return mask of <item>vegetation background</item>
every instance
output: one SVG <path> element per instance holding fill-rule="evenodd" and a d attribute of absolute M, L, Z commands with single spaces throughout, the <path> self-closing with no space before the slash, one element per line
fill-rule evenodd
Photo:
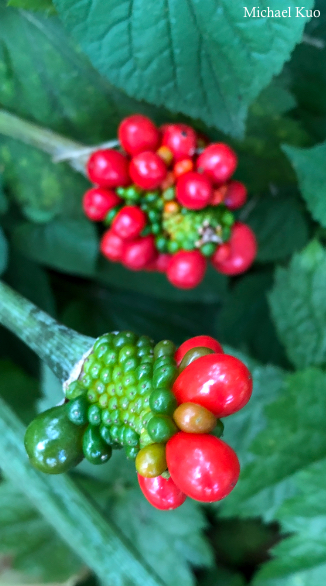
<path fill-rule="evenodd" d="M 67 519 L 73 519 L 74 486 L 81 487 L 89 503 L 95 502 L 109 527 L 118 527 L 155 580 L 151 584 L 175 586 L 320 586 L 326 583 L 326 249 L 326 11 L 324 2 L 308 0 L 304 9 L 321 10 L 318 18 L 244 19 L 241 0 L 156 0 L 53 0 L 0 0 L 0 269 L 3 279 L 54 317 L 85 334 L 96 337 L 109 330 L 130 329 L 158 340 L 168 337 L 178 344 L 188 337 L 204 333 L 214 336 L 252 367 L 255 393 L 247 408 L 227 420 L 225 438 L 237 450 L 243 467 L 238 487 L 223 504 L 202 506 L 192 501 L 170 514 L 152 509 L 139 492 L 133 466 L 117 454 L 104 469 L 83 464 L 75 472 L 66 505 Z M 97 229 L 83 215 L 80 202 L 88 181 L 65 163 L 54 164 L 51 157 L 58 145 L 46 147 L 39 130 L 32 141 L 23 120 L 51 129 L 88 146 L 114 138 L 120 119 L 133 112 L 143 112 L 157 121 L 185 120 L 214 139 L 229 142 L 239 154 L 238 178 L 246 183 L 251 197 L 240 215 L 255 230 L 259 245 L 257 261 L 248 274 L 230 279 L 211 271 L 199 287 L 190 291 L 175 290 L 161 274 L 133 273 L 99 258 Z M 4 471 L 0 485 L 0 584 L 94 584 L 125 585 L 140 582 L 137 572 L 127 579 L 108 546 L 96 564 L 103 569 L 101 579 L 89 572 L 72 534 L 56 533 L 51 526 L 50 500 L 55 494 L 55 483 L 49 482 L 40 502 L 27 500 L 35 486 L 6 475 L 6 438 L 0 413 L 0 466 Z M 26 425 L 36 412 L 55 404 L 62 397 L 59 382 L 28 348 L 1 327 L 0 394 Z M 274 0 L 273 9 L 296 9 L 294 0 Z M 5 110 L 21 118 L 9 124 Z M 104 558 L 111 571 L 103 578 Z M 91 528 L 85 542 L 96 539 Z M 262 0 L 246 5 L 265 7 Z"/>

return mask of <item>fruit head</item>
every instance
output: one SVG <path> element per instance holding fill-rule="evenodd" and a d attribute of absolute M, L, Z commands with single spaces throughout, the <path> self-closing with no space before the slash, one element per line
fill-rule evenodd
<path fill-rule="evenodd" d="M 160 132 L 151 120 L 143 115 L 135 114 L 124 119 L 121 123 L 118 130 L 118 137 L 122 147 L 128 154 L 133 156 L 146 151 L 154 151 L 158 148 L 160 140 Z"/>
<path fill-rule="evenodd" d="M 218 249 L 211 259 L 214 268 L 223 274 L 230 275 L 236 275 L 245 272 L 252 265 L 257 253 L 257 242 L 254 234 L 250 227 L 245 224 L 238 222 L 236 222 L 231 229 L 231 237 L 228 243 L 228 253 L 224 259 L 220 257 L 220 253 Z"/>
<path fill-rule="evenodd" d="M 218 185 L 224 183 L 230 179 L 234 172 L 237 166 L 237 157 L 234 151 L 227 145 L 223 143 L 215 143 L 206 147 L 202 153 L 198 157 L 196 166 L 198 171 L 208 177 L 214 184 Z"/>
<path fill-rule="evenodd" d="M 121 186 L 125 186 L 130 184 L 130 179 L 128 171 L 128 161 L 126 157 L 120 153 L 112 149 L 103 149 L 94 152 L 90 157 L 87 164 L 87 173 L 90 180 L 101 187 L 114 188 Z"/>

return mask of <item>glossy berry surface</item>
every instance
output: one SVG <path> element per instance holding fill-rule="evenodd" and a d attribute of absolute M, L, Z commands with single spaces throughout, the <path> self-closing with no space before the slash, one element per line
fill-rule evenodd
<path fill-rule="evenodd" d="M 122 147 L 129 154 L 133 156 L 145 151 L 154 151 L 158 148 L 160 140 L 160 132 L 150 119 L 140 114 L 135 114 L 124 119 L 121 123 L 118 130 L 118 137 Z"/>
<path fill-rule="evenodd" d="M 167 442 L 166 455 L 168 468 L 172 478 L 181 491 L 190 497 L 201 502 L 216 502 L 226 497 L 233 489 L 238 481 L 240 470 L 239 461 L 233 449 L 220 439 L 211 435 L 206 434 L 200 435 L 180 432 Z"/>
<path fill-rule="evenodd" d="M 68 419 L 65 404 L 52 408 L 40 414 L 31 422 L 26 431 L 24 441 L 26 451 L 32 465 L 37 469 L 48 474 L 59 474 L 65 472 L 79 463 L 84 457 L 82 449 L 82 439 L 85 428 L 75 425 Z"/>
<path fill-rule="evenodd" d="M 120 198 L 116 194 L 114 191 L 101 187 L 96 187 L 89 190 L 84 194 L 83 201 L 83 207 L 85 214 L 90 220 L 95 221 L 103 221 L 110 210 L 121 202 Z"/>
<path fill-rule="evenodd" d="M 124 155 L 112 149 L 103 149 L 94 152 L 90 157 L 87 164 L 87 173 L 89 178 L 93 183 L 103 187 L 112 188 L 129 185 L 130 183 L 130 179 L 128 171 L 128 160 Z"/>
<path fill-rule="evenodd" d="M 177 287 L 185 289 L 189 289 L 195 287 L 203 280 L 206 270 L 206 261 L 199 251 L 180 251 L 173 255 L 167 269 L 167 277 L 170 282 Z"/>
<path fill-rule="evenodd" d="M 183 504 L 187 498 L 185 494 L 177 487 L 172 478 L 166 479 L 161 476 L 158 476 L 154 478 L 146 478 L 138 474 L 138 479 L 139 485 L 145 497 L 150 503 L 154 507 L 161 510 L 172 510 L 177 508 Z"/>
<path fill-rule="evenodd" d="M 230 275 L 237 275 L 242 273 L 249 269 L 255 259 L 257 252 L 257 242 L 254 234 L 247 224 L 236 222 L 231 230 L 231 237 L 228 243 L 229 249 L 229 254 L 222 261 L 219 256 L 219 250 L 213 255 L 211 260 L 214 267 L 223 274 Z"/>
<path fill-rule="evenodd" d="M 221 345 L 218 341 L 213 338 L 209 336 L 202 335 L 200 336 L 196 336 L 191 338 L 187 340 L 182 344 L 180 346 L 176 351 L 175 355 L 175 359 L 178 366 L 179 366 L 183 358 L 188 351 L 194 348 L 201 347 L 209 348 L 210 349 L 217 353 L 223 353 L 223 349 Z"/>
<path fill-rule="evenodd" d="M 148 190 L 158 188 L 165 178 L 167 173 L 167 167 L 160 156 L 150 151 L 145 151 L 135 156 L 131 161 L 129 168 L 130 177 L 135 184 L 143 189 Z"/>
<path fill-rule="evenodd" d="M 224 198 L 224 202 L 227 207 L 232 210 L 237 209 L 241 207 L 246 203 L 247 197 L 247 190 L 244 184 L 238 181 L 233 181 L 228 182 L 230 183 L 227 185 L 226 192 Z"/>
<path fill-rule="evenodd" d="M 200 358 L 189 365 L 186 369 L 182 371 L 175 381 L 172 389 L 178 403 L 191 402 L 196 403 L 203 406 L 212 412 L 216 417 L 221 418 L 232 414 L 243 408 L 250 399 L 252 391 L 252 378 L 250 373 L 246 366 L 238 359 L 232 356 L 225 354 L 211 354 Z"/>
<path fill-rule="evenodd" d="M 211 349 L 203 347 L 197 347 L 191 349 L 187 351 L 182 360 L 179 366 L 179 373 L 183 371 L 190 364 L 199 358 L 203 356 L 208 355 L 214 353 Z"/>
<path fill-rule="evenodd" d="M 176 197 L 180 204 L 189 209 L 193 209 L 193 210 L 205 208 L 209 203 L 213 194 L 213 190 L 211 182 L 204 176 L 196 172 L 190 172 L 182 175 L 179 178 L 176 185 Z"/>
<path fill-rule="evenodd" d="M 198 158 L 196 167 L 199 172 L 205 175 L 215 184 L 219 185 L 229 180 L 233 174 L 237 166 L 237 157 L 234 151 L 227 144 L 221 143 L 213 143 L 205 148 Z"/>
<path fill-rule="evenodd" d="M 124 206 L 118 213 L 115 217 L 112 223 L 111 228 L 118 236 L 124 240 L 132 240 L 139 236 L 141 232 L 144 228 L 146 224 L 146 215 L 139 207 L 135 206 Z"/>
<path fill-rule="evenodd" d="M 100 250 L 103 255 L 109 260 L 113 262 L 119 262 L 122 258 L 122 254 L 124 246 L 124 241 L 116 234 L 110 229 L 105 232 L 102 237 L 100 244 Z"/>
<path fill-rule="evenodd" d="M 153 478 L 158 476 L 166 470 L 167 466 L 165 452 L 165 445 L 158 443 L 153 443 L 142 448 L 137 455 L 135 465 L 136 463 L 136 469 L 139 474 L 147 478 Z"/>
<path fill-rule="evenodd" d="M 191 127 L 184 124 L 168 124 L 163 129 L 162 144 L 171 150 L 176 161 L 190 157 L 194 155 L 196 147 L 197 139 L 195 131 Z"/>
<path fill-rule="evenodd" d="M 153 236 L 148 236 L 142 237 L 130 242 L 126 242 L 122 252 L 121 259 L 122 264 L 128 268 L 132 270 L 140 270 L 145 268 L 147 264 L 154 260 L 157 254 L 155 246 L 155 242 Z"/>
<path fill-rule="evenodd" d="M 182 403 L 175 411 L 173 415 L 174 420 L 180 430 L 187 433 L 206 434 L 211 432 L 216 426 L 217 420 L 211 411 L 200 405 L 189 402 L 187 403 Z"/>

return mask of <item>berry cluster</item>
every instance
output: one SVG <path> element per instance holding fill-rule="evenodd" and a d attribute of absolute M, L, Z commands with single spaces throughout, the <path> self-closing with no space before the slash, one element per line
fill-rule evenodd
<path fill-rule="evenodd" d="M 113 449 L 124 448 L 127 458 L 134 460 L 141 490 L 152 505 L 161 509 L 171 509 L 180 506 L 188 496 L 203 502 L 217 501 L 227 496 L 237 482 L 240 470 L 237 457 L 233 449 L 220 439 L 224 428 L 220 418 L 230 415 L 245 406 L 251 396 L 252 384 L 250 372 L 240 360 L 224 353 L 219 343 L 208 336 L 198 336 L 183 343 L 177 350 L 171 341 L 164 340 L 155 345 L 147 336 L 138 337 L 131 332 L 105 334 L 96 341 L 92 350 L 84 362 L 80 376 L 68 385 L 65 403 L 38 415 L 26 430 L 25 447 L 32 464 L 41 471 L 52 474 L 64 472 L 79 463 L 84 457 L 94 465 L 103 464 L 110 459 Z"/>
<path fill-rule="evenodd" d="M 241 182 L 231 179 L 237 165 L 237 156 L 229 146 L 223 143 L 207 144 L 207 140 L 185 124 L 167 124 L 158 129 L 151 120 L 141 115 L 133 115 L 123 120 L 119 127 L 118 133 L 121 150 L 105 149 L 94 151 L 87 163 L 87 174 L 94 187 L 85 193 L 83 201 L 84 212 L 91 221 L 100 221 L 109 227 L 102 236 L 100 248 L 104 256 L 111 261 L 120 262 L 130 270 L 155 270 L 166 273 L 169 281 L 178 288 L 191 288 L 197 286 L 204 277 L 208 257 L 219 272 L 229 275 L 235 275 L 247 270 L 254 260 L 257 247 L 255 237 L 249 227 L 235 220 L 233 212 L 246 202 L 246 188 Z"/>

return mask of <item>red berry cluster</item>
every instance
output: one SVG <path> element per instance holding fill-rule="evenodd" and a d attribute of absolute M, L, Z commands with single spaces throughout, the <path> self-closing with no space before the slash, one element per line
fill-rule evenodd
<path fill-rule="evenodd" d="M 130 270 L 155 270 L 166 273 L 169 281 L 178 288 L 194 288 L 204 279 L 208 257 L 217 271 L 228 275 L 235 275 L 247 270 L 255 258 L 257 246 L 254 234 L 246 224 L 235 221 L 232 211 L 242 206 L 246 200 L 246 187 L 241 183 L 231 179 L 237 165 L 237 155 L 226 143 L 207 144 L 207 140 L 195 132 L 193 128 L 184 124 L 167 124 L 158 129 L 150 119 L 141 115 L 133 115 L 123 120 L 119 127 L 118 134 L 121 150 L 105 149 L 94 151 L 87 163 L 87 174 L 94 187 L 85 193 L 83 203 L 85 214 L 93 221 L 102 221 L 110 228 L 104 232 L 101 241 L 101 251 L 105 257 L 114 262 L 120 262 Z"/>
<path fill-rule="evenodd" d="M 218 418 L 229 416 L 243 408 L 250 399 L 252 391 L 252 380 L 250 372 L 242 362 L 233 356 L 225 354 L 220 344 L 210 336 L 197 336 L 186 341 L 177 350 L 174 356 L 180 373 L 174 382 L 172 390 L 178 405 L 172 416 L 179 430 L 167 441 L 165 456 L 169 475 L 158 475 L 153 468 L 147 466 L 144 473 L 136 465 L 140 487 L 144 495 L 153 506 L 162 510 L 178 508 L 189 497 L 201 502 L 214 502 L 223 499 L 230 493 L 237 483 L 240 471 L 240 465 L 236 454 L 230 446 L 220 439 L 224 426 Z"/>

